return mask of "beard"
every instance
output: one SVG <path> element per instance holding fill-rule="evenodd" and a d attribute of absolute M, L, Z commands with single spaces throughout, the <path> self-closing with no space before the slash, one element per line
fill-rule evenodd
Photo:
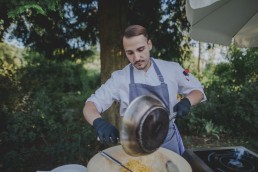
<path fill-rule="evenodd" d="M 150 63 L 150 59 L 146 60 L 142 60 L 136 61 L 133 65 L 139 70 L 143 70 L 147 71 L 148 67 L 149 69 Z"/>

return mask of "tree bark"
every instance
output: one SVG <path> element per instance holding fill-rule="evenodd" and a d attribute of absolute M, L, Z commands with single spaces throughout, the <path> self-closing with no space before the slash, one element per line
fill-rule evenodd
<path fill-rule="evenodd" d="M 127 4 L 128 4 L 127 0 L 99 0 L 99 28 L 100 48 L 101 70 L 101 83 L 104 83 L 110 77 L 112 72 L 119 69 L 122 69 L 128 62 L 123 52 L 121 38 L 121 36 L 126 26 L 127 22 Z M 104 116 L 109 118 L 110 122 L 114 124 L 115 126 L 120 127 L 120 117 L 118 109 L 119 105 L 115 102 L 114 105 L 106 112 L 107 116 Z"/>

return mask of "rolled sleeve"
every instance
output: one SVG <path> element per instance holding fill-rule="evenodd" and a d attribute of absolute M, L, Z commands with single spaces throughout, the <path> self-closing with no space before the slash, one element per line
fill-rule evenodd
<path fill-rule="evenodd" d="M 96 90 L 95 93 L 90 96 L 85 102 L 90 101 L 94 103 L 98 111 L 101 113 L 103 112 L 111 106 L 114 101 L 119 101 L 119 93 L 117 92 L 119 85 L 120 84 L 116 81 L 118 80 L 116 76 L 117 75 L 113 73 L 110 79 L 107 80 L 106 83 L 101 85 L 101 87 Z"/>
<path fill-rule="evenodd" d="M 178 63 L 178 68 L 177 73 L 179 77 L 178 78 L 178 93 L 184 95 L 188 95 L 191 91 L 196 90 L 200 90 L 198 91 L 202 92 L 203 96 L 202 102 L 206 100 L 207 99 L 205 94 L 204 91 L 204 87 L 196 77 L 194 77 L 191 73 L 185 74 L 184 75 L 184 70 Z"/>

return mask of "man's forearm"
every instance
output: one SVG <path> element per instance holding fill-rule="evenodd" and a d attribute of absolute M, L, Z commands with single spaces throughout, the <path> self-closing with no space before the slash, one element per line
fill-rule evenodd
<path fill-rule="evenodd" d="M 200 101 L 201 103 L 201 101 L 204 97 L 203 93 L 201 91 L 197 90 L 194 90 L 192 91 L 186 96 L 189 100 L 191 104 L 191 106 L 193 106 L 199 103 Z"/>
<path fill-rule="evenodd" d="M 100 114 L 97 109 L 94 103 L 89 101 L 90 102 L 86 102 L 83 110 L 83 113 L 86 120 L 89 124 L 93 125 L 93 121 L 97 118 L 101 117 Z"/>

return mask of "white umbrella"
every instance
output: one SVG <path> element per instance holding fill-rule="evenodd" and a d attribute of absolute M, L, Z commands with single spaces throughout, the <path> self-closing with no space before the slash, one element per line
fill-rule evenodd
<path fill-rule="evenodd" d="M 224 45 L 229 45 L 232 43 L 240 47 L 258 47 L 258 0 L 186 0 L 186 12 L 187 18 L 191 25 L 190 30 L 190 36 L 195 40 L 212 43 Z"/>

